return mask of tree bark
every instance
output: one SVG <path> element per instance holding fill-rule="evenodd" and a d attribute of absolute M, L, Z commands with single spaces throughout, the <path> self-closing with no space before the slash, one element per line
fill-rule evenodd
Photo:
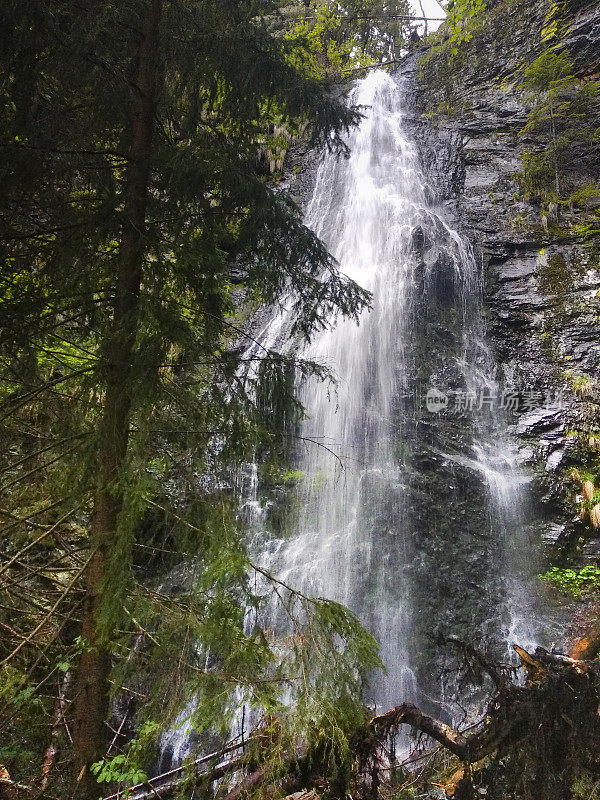
<path fill-rule="evenodd" d="M 128 171 L 124 193 L 124 224 L 121 236 L 111 335 L 107 347 L 106 388 L 103 415 L 98 434 L 98 477 L 91 524 L 92 547 L 96 549 L 87 570 L 82 629 L 82 637 L 86 644 L 79 670 L 73 733 L 75 759 L 74 796 L 83 800 L 98 800 L 98 786 L 90 770 L 90 765 L 105 756 L 108 739 L 106 720 L 109 708 L 109 674 L 111 666 L 110 652 L 98 628 L 98 616 L 103 586 L 108 573 L 110 551 L 117 538 L 117 524 L 123 501 L 121 478 L 127 452 L 132 402 L 131 376 L 143 264 L 143 239 L 148 197 L 160 23 L 162 15 L 162 0 L 149 0 L 142 24 L 141 37 L 137 52 L 136 78 L 132 104 L 132 120 Z"/>
<path fill-rule="evenodd" d="M 369 727 L 378 740 L 382 740 L 388 732 L 404 724 L 415 728 L 437 741 L 452 753 L 462 760 L 466 760 L 468 752 L 468 740 L 464 735 L 442 722 L 424 713 L 416 706 L 409 704 L 403 704 L 371 720 Z"/>

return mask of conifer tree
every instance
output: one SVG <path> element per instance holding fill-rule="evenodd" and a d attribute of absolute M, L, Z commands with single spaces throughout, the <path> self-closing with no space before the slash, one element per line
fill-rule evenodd
<path fill-rule="evenodd" d="M 51 478 L 65 496 L 51 496 L 44 536 L 51 536 L 67 506 L 81 507 L 79 530 L 89 528 L 85 561 L 55 605 L 63 608 L 79 573 L 85 575 L 73 731 L 76 795 L 95 800 L 99 790 L 90 768 L 107 754 L 109 686 L 118 629 L 123 628 L 134 578 L 134 543 L 164 472 L 152 483 L 164 447 L 183 446 L 191 463 L 208 472 L 217 463 L 244 459 L 262 437 L 274 441 L 255 399 L 273 386 L 289 388 L 289 369 L 323 375 L 321 367 L 268 351 L 260 353 L 261 367 L 240 373 L 244 348 L 232 348 L 243 308 L 289 298 L 295 310 L 294 335 L 307 338 L 341 313 L 356 317 L 369 301 L 365 293 L 341 274 L 321 243 L 303 226 L 293 202 L 265 186 L 257 167 L 262 137 L 274 113 L 293 123 L 308 121 L 312 144 L 344 150 L 342 133 L 359 118 L 356 112 L 330 98 L 322 81 L 305 77 L 289 62 L 285 41 L 270 36 L 263 19 L 267 4 L 246 0 L 117 0 L 72 3 L 43 0 L 8 0 L 2 7 L 1 104 L 3 116 L 0 227 L 4 266 L 1 283 L 3 325 L 0 348 L 3 370 L 3 425 L 17 456 L 25 448 L 23 423 L 41 425 L 42 436 L 75 438 L 75 445 L 59 452 Z M 257 632 L 244 643 L 245 662 L 238 663 L 239 597 L 233 607 L 204 600 L 208 640 L 214 615 L 229 621 L 220 640 L 231 686 L 240 674 L 263 675 L 269 649 L 263 639 L 253 663 Z M 340 609 L 318 605 L 322 623 L 342 632 L 358 665 L 376 666 L 375 646 Z M 210 578 L 237 598 L 247 567 L 242 544 L 235 540 L 226 551 L 236 562 Z M 210 523 L 199 527 L 193 508 L 175 511 L 164 496 L 165 514 L 188 531 L 205 531 L 199 540 L 218 565 L 220 542 L 210 542 Z M 19 457 L 7 466 L 22 494 L 14 498 L 13 515 L 18 520 L 32 497 Z M 9 666 L 50 623 L 47 614 L 4 659 Z M 18 559 L 20 542 L 5 554 Z M 292 416 L 300 410 L 288 391 Z M 165 420 L 175 428 L 156 432 Z"/>
<path fill-rule="evenodd" d="M 522 136 L 539 136 L 544 142 L 543 148 L 527 149 L 522 157 L 524 171 L 519 180 L 525 192 L 540 195 L 551 202 L 558 203 L 563 199 L 563 176 L 574 168 L 584 155 L 588 159 L 597 148 L 598 133 L 595 124 L 595 107 L 600 85 L 596 80 L 581 82 L 574 74 L 574 65 L 569 51 L 550 47 L 523 69 L 522 87 L 533 102 L 527 118 L 527 122 L 520 132 Z M 571 182 L 570 189 L 575 189 L 575 197 L 584 189 Z M 596 190 L 592 183 L 587 187 L 592 196 Z M 583 200 L 587 194 L 583 190 Z"/>

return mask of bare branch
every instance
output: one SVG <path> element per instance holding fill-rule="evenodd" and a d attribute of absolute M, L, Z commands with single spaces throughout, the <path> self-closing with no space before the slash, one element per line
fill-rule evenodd
<path fill-rule="evenodd" d="M 6 657 L 0 663 L 0 665 L 7 663 L 22 649 L 24 645 L 31 641 L 36 634 L 42 629 L 55 612 L 60 604 L 72 590 L 76 583 L 83 574 L 95 553 L 97 549 L 93 549 L 88 558 L 69 583 L 64 591 L 56 601 L 48 612 L 31 633 Z"/>
<path fill-rule="evenodd" d="M 27 552 L 54 532 L 57 528 L 60 525 L 80 508 L 84 503 L 79 503 L 76 507 L 65 514 L 51 527 L 11 558 L 7 563 L 0 568 L 0 575 L 7 571 L 9 568 Z"/>

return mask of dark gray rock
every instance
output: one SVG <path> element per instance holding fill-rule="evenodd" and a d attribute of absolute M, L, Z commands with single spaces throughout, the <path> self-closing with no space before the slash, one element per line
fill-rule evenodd
<path fill-rule="evenodd" d="M 514 176 L 521 168 L 520 156 L 526 148 L 540 144 L 516 135 L 525 122 L 531 101 L 518 87 L 518 69 L 538 56 L 548 45 L 540 36 L 551 4 L 515 2 L 478 36 L 467 62 L 429 66 L 412 101 L 426 115 L 413 122 L 413 133 L 420 146 L 423 168 L 458 229 L 471 241 L 482 270 L 488 330 L 507 390 L 563 393 L 560 409 L 540 408 L 515 419 L 514 432 L 533 477 L 538 519 L 535 536 L 557 552 L 567 539 L 575 542 L 584 531 L 580 522 L 573 519 L 573 505 L 568 500 L 564 477 L 567 467 L 576 461 L 573 443 L 567 435 L 570 430 L 585 427 L 590 421 L 589 403 L 571 391 L 571 375 L 597 376 L 600 368 L 600 334 L 599 315 L 600 263 L 583 240 L 558 232 L 558 226 L 577 216 L 564 208 L 549 230 L 550 214 L 534 203 L 523 202 Z M 562 10 L 570 25 L 562 28 L 560 47 L 569 50 L 579 77 L 595 77 L 600 70 L 600 2 L 569 1 Z M 588 182 L 599 179 L 598 155 L 588 154 L 577 163 L 578 178 Z M 434 114 L 443 100 L 452 110 L 451 117 Z M 585 547 L 588 555 L 598 556 L 598 547 Z M 416 67 L 410 59 L 399 74 Z"/>

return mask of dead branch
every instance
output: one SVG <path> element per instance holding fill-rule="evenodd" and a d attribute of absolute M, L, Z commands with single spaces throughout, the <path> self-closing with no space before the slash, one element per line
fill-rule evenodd
<path fill-rule="evenodd" d="M 270 769 L 268 765 L 263 765 L 254 772 L 248 775 L 225 796 L 224 800 L 240 800 L 241 796 L 255 788 L 264 782 L 269 775 Z"/>
<path fill-rule="evenodd" d="M 382 741 L 401 725 L 408 725 L 419 730 L 437 741 L 454 754 L 463 760 L 467 759 L 468 739 L 458 731 L 438 720 L 425 714 L 418 708 L 411 704 L 404 704 L 390 710 L 383 715 L 373 718 L 368 726 L 377 741 Z"/>
<path fill-rule="evenodd" d="M 66 697 L 71 680 L 71 673 L 67 671 L 59 683 L 58 694 L 55 704 L 50 741 L 45 753 L 42 770 L 42 778 L 40 784 L 40 796 L 42 796 L 46 790 L 48 785 L 53 764 L 56 756 L 59 750 L 59 737 L 61 729 L 65 725 Z"/>
<path fill-rule="evenodd" d="M 477 663 L 480 668 L 490 677 L 495 686 L 508 686 L 508 676 L 499 665 L 495 663 L 476 647 L 469 643 L 458 639 L 454 637 L 448 637 L 443 641 L 452 644 L 456 646 Z"/>
<path fill-rule="evenodd" d="M 223 761 L 223 756 L 241 749 L 241 743 L 234 743 L 223 748 L 219 751 L 199 758 L 191 765 L 180 766 L 152 778 L 145 782 L 131 787 L 127 796 L 128 800 L 145 800 L 154 797 L 166 797 L 190 777 L 193 773 L 198 781 L 208 776 L 211 781 L 217 780 L 222 777 L 228 772 L 241 768 L 246 762 L 245 756 Z M 102 799 L 104 800 L 122 800 L 124 792 L 118 792 Z M 210 770 L 210 764 L 219 761 L 214 768 Z"/>
<path fill-rule="evenodd" d="M 31 522 L 32 519 L 41 515 L 61 505 L 67 498 L 63 497 L 42 508 L 35 511 L 25 517 L 18 517 L 5 509 L 0 509 L 0 513 L 15 521 L 7 525 L 3 526 L 3 534 L 5 537 L 7 532 L 15 527 L 25 524 L 31 527 L 39 529 L 49 527 L 45 524 Z M 1 572 L 5 571 L 9 565 L 3 565 Z M 44 534 L 47 535 L 48 531 Z"/>
<path fill-rule="evenodd" d="M 584 635 L 572 647 L 569 653 L 570 657 L 577 660 L 590 660 L 596 658 L 600 650 L 600 620 L 596 620 L 587 630 Z"/>
<path fill-rule="evenodd" d="M 56 601 L 48 612 L 31 633 L 27 635 L 11 653 L 0 662 L 0 665 L 7 663 L 19 652 L 26 643 L 30 642 L 33 638 L 44 626 L 52 617 L 61 603 L 72 590 L 85 571 L 95 552 L 94 549 L 86 561 L 71 580 L 64 591 Z"/>
<path fill-rule="evenodd" d="M 429 736 L 466 763 L 473 764 L 496 752 L 516 744 L 534 735 L 539 723 L 539 711 L 544 708 L 551 713 L 561 713 L 558 700 L 562 695 L 568 708 L 579 690 L 582 697 L 591 697 L 591 708 L 594 715 L 600 698 L 600 665 L 547 651 L 539 646 L 533 655 L 516 645 L 515 650 L 521 659 L 521 666 L 527 673 L 527 686 L 523 687 L 507 682 L 498 670 L 490 669 L 491 664 L 485 659 L 485 669 L 490 674 L 496 673 L 496 689 L 491 698 L 485 718 L 473 733 L 466 735 L 441 721 L 424 713 L 414 705 L 404 704 L 392 709 L 383 715 L 373 718 L 363 734 L 364 744 L 358 743 L 358 749 L 371 748 L 371 754 L 402 725 L 407 725 Z"/>
<path fill-rule="evenodd" d="M 23 548 L 4 565 L 0 569 L 0 575 L 7 571 L 15 561 L 21 558 L 25 553 L 50 535 L 55 531 L 58 526 L 65 521 L 83 505 L 82 502 L 75 507 L 59 518 L 60 519 L 47 530 Z"/>

